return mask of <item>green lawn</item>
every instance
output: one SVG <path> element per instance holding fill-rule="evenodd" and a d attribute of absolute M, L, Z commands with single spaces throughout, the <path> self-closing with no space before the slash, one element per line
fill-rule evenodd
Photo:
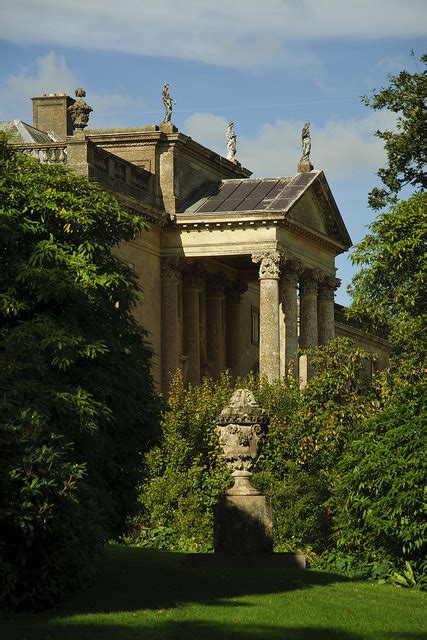
<path fill-rule="evenodd" d="M 363 639 L 400 640 L 420 640 L 426 637 L 427 630 L 423 613 L 425 594 L 390 586 L 351 581 L 330 573 L 276 569 L 202 569 L 181 566 L 181 555 L 114 546 L 108 549 L 103 569 L 98 582 L 54 610 L 37 615 L 21 614 L 0 621 L 0 639 L 5 640 L 123 640 L 131 639 L 152 640 L 277 640 L 281 639 L 310 640 L 359 640 Z"/>

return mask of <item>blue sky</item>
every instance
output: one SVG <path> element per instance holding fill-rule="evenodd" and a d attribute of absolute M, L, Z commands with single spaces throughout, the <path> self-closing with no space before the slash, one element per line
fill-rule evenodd
<path fill-rule="evenodd" d="M 354 243 L 366 234 L 366 226 L 375 216 L 367 207 L 367 192 L 379 182 L 374 173 L 385 161 L 381 143 L 372 135 L 376 129 L 393 128 L 394 120 L 389 112 L 374 112 L 362 105 L 359 97 L 387 84 L 387 73 L 418 70 L 410 52 L 414 49 L 417 59 L 426 51 L 427 3 L 423 0 L 253 0 L 33 0 L 16 0 L 0 5 L 0 119 L 22 119 L 31 124 L 31 97 L 40 93 L 64 91 L 71 95 L 78 85 L 87 90 L 87 101 L 93 108 L 89 127 L 132 126 L 159 123 L 163 116 L 161 93 L 163 83 L 169 82 L 172 97 L 177 99 L 172 121 L 183 132 L 225 156 L 225 123 L 233 119 L 237 136 L 237 159 L 259 177 L 292 175 L 301 154 L 300 135 L 303 122 L 310 119 L 312 140 L 311 160 L 317 170 L 323 168 Z M 338 274 L 344 282 L 337 294 L 337 302 L 348 303 L 346 288 L 354 272 L 347 255 L 337 259 Z"/>

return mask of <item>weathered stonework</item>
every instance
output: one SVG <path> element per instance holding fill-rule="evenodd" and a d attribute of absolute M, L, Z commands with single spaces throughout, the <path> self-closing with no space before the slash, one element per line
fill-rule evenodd
<path fill-rule="evenodd" d="M 65 164 L 73 173 L 90 178 L 115 195 L 127 209 L 149 220 L 151 227 L 135 239 L 116 248 L 116 253 L 134 269 L 144 295 L 134 314 L 148 331 L 154 352 L 153 370 L 159 389 L 167 393 L 170 374 L 180 367 L 185 381 L 197 384 L 206 372 L 216 377 L 227 365 L 234 376 L 247 374 L 251 370 L 273 380 L 293 372 L 305 384 L 312 373 L 308 362 L 297 362 L 296 353 L 299 348 L 313 347 L 331 340 L 337 328 L 338 335 L 350 335 L 364 348 L 380 355 L 381 367 L 387 362 L 387 343 L 346 324 L 343 318 L 334 319 L 335 257 L 349 248 L 351 242 L 323 172 L 313 169 L 309 158 L 311 143 L 307 126 L 302 133 L 303 156 L 295 176 L 251 180 L 249 171 L 236 162 L 230 147 L 230 159 L 222 157 L 179 132 L 171 121 L 123 129 L 80 129 L 73 135 L 71 115 L 79 106 L 74 99 L 64 94 L 47 94 L 33 99 L 34 128 L 19 121 L 5 122 L 6 129 L 13 131 L 20 149 L 46 164 Z M 87 111 L 79 124 L 84 128 Z"/>
<path fill-rule="evenodd" d="M 220 500 L 215 511 L 214 526 L 214 543 L 215 551 L 221 553 L 246 554 L 272 551 L 272 518 L 271 509 L 266 500 L 250 483 L 251 469 L 258 458 L 261 444 L 264 440 L 267 419 L 261 408 L 256 402 L 252 393 L 247 389 L 238 389 L 233 395 L 229 404 L 221 413 L 217 425 L 217 430 L 224 457 L 234 479 L 234 484 Z"/>

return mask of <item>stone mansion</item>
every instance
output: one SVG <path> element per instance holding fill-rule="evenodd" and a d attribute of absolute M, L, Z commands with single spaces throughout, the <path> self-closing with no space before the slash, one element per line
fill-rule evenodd
<path fill-rule="evenodd" d="M 126 208 L 143 216 L 150 222 L 150 228 L 132 241 L 117 248 L 117 254 L 135 270 L 144 293 L 143 301 L 135 312 L 137 318 L 148 331 L 154 354 L 153 374 L 159 389 L 167 391 L 170 373 L 181 367 L 185 381 L 197 384 L 205 373 L 215 377 L 227 367 L 237 376 L 256 371 L 272 380 L 289 374 L 298 375 L 304 385 L 310 377 L 310 364 L 305 356 L 297 356 L 298 349 L 320 346 L 336 336 L 349 336 L 360 346 L 378 356 L 377 366 L 382 367 L 387 363 L 389 344 L 381 337 L 367 334 L 344 321 L 341 308 L 334 304 L 334 292 L 340 283 L 336 276 L 335 257 L 351 247 L 350 238 L 323 171 L 313 169 L 306 152 L 293 176 L 257 179 L 234 158 L 232 145 L 227 158 L 217 154 L 177 130 L 167 116 L 162 124 L 122 129 L 86 129 L 89 107 L 83 100 L 84 92 L 78 89 L 77 100 L 64 94 L 47 94 L 33 98 L 33 127 L 18 120 L 0 122 L 0 129 L 8 131 L 15 145 L 45 163 L 63 163 L 75 174 L 86 176 L 114 194 Z"/>

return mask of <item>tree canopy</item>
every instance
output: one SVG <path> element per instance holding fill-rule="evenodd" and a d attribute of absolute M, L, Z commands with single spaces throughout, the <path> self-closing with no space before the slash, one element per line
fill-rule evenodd
<path fill-rule="evenodd" d="M 124 209 L 117 200 L 86 180 L 69 174 L 63 167 L 43 165 L 13 150 L 3 137 L 0 143 L 0 408 L 2 416 L 0 438 L 0 575 L 8 603 L 36 606 L 46 605 L 78 585 L 93 566 L 96 554 L 105 540 L 119 533 L 134 507 L 142 456 L 157 425 L 158 402 L 150 372 L 151 351 L 146 342 L 146 335 L 133 319 L 132 309 L 140 294 L 134 273 L 113 254 L 116 243 L 133 238 L 147 224 Z"/>
<path fill-rule="evenodd" d="M 369 197 L 370 206 L 376 210 L 388 205 L 388 209 L 379 213 L 375 221 L 369 225 L 370 232 L 354 249 L 351 257 L 353 264 L 362 268 L 354 277 L 349 289 L 353 301 L 349 311 L 350 315 L 364 321 L 367 326 L 374 330 L 383 325 L 388 327 L 396 359 L 407 363 L 412 370 L 419 369 L 427 355 L 425 335 L 426 310 L 425 301 L 426 263 L 425 253 L 426 199 L 425 189 L 427 182 L 425 168 L 427 157 L 425 135 L 427 80 L 426 71 L 412 74 L 403 69 L 397 76 L 389 76 L 390 86 L 373 93 L 372 98 L 364 98 L 365 103 L 375 109 L 387 108 L 398 114 L 397 132 L 383 131 L 375 134 L 383 140 L 388 159 L 387 165 L 377 171 L 386 188 L 371 190 Z M 398 201 L 402 188 L 410 184 L 416 192 L 405 201 Z M 425 65 L 427 58 L 425 54 L 420 60 Z"/>
<path fill-rule="evenodd" d="M 374 188 L 369 195 L 369 206 L 374 209 L 380 209 L 390 204 L 396 203 L 398 194 L 404 186 L 410 185 L 416 189 L 425 189 L 427 185 L 426 165 L 427 161 L 426 130 L 426 119 L 427 73 L 425 69 L 414 74 L 403 69 L 397 76 L 389 76 L 389 85 L 362 98 L 365 104 L 375 110 L 379 110 L 385 108 L 397 114 L 396 131 L 376 131 L 375 135 L 384 141 L 384 145 L 387 155 L 387 165 L 379 170 L 377 174 L 384 184 L 384 188 Z M 420 63 L 425 66 L 427 62 L 427 55 L 422 55 Z"/>

